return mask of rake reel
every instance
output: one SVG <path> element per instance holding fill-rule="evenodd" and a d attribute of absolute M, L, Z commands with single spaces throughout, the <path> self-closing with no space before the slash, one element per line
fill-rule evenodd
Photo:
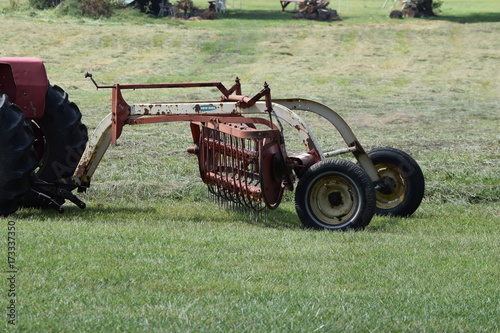
<path fill-rule="evenodd" d="M 283 138 L 280 131 L 276 129 L 272 129 L 273 125 L 261 118 L 250 120 L 254 122 L 266 123 L 271 129 L 259 130 L 246 125 L 226 123 L 209 122 L 205 123 L 192 123 L 191 127 L 194 140 L 198 145 L 187 150 L 198 155 L 200 173 L 202 180 L 208 186 L 210 193 L 222 199 L 236 203 L 258 211 L 268 208 L 273 209 L 277 208 L 281 200 L 286 183 L 293 179 L 291 174 L 286 175 L 285 154 L 282 150 Z"/>

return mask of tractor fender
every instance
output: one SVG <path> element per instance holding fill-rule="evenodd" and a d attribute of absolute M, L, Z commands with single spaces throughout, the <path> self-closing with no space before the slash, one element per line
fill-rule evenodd
<path fill-rule="evenodd" d="M 48 87 L 48 80 L 44 64 L 41 59 L 22 57 L 2 57 L 0 60 L 0 91 L 7 95 L 11 103 L 15 103 L 22 111 L 27 119 L 34 119 L 43 117 L 45 106 L 45 100 Z"/>

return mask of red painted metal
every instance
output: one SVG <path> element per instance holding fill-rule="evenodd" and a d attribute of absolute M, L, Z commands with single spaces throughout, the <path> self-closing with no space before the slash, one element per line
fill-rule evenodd
<path fill-rule="evenodd" d="M 276 125 L 270 123 L 270 121 L 262 118 L 254 117 L 246 117 L 242 115 L 233 115 L 229 116 L 225 114 L 220 115 L 218 114 L 205 115 L 190 114 L 186 115 L 172 115 L 150 116 L 135 118 L 129 118 L 124 122 L 128 125 L 134 125 L 158 123 L 175 122 L 179 121 L 198 122 L 210 122 L 210 121 L 222 123 L 233 123 L 244 124 L 248 126 L 252 126 L 252 124 L 261 124 L 269 126 L 273 129 L 277 130 L 278 129 Z"/>
<path fill-rule="evenodd" d="M 259 100 L 263 97 L 265 97 L 267 111 L 270 112 L 272 111 L 272 105 L 271 94 L 270 89 L 267 83 L 265 82 L 264 87 L 261 91 L 251 98 L 240 94 L 230 94 L 222 96 L 222 101 L 234 101 L 238 102 L 238 106 L 242 108 L 247 108 L 252 106 Z M 237 81 L 237 85 L 239 86 L 239 81 Z"/>
<path fill-rule="evenodd" d="M 44 64 L 40 59 L 34 58 L 14 58 L 6 57 L 0 59 L 0 90 L 8 95 L 10 102 L 14 103 L 20 107 L 26 118 L 31 119 L 42 118 L 45 107 L 45 100 L 48 87 L 48 80 Z"/>
<path fill-rule="evenodd" d="M 123 126 L 125 125 L 127 117 L 130 115 L 130 105 L 127 104 L 123 97 L 121 93 L 121 89 L 120 85 L 116 85 L 113 87 L 112 94 L 112 144 L 116 144 L 117 140 L 120 136 L 122 132 Z"/>
<path fill-rule="evenodd" d="M 90 78 L 96 87 L 97 89 L 110 88 L 115 88 L 119 86 L 119 89 L 126 90 L 151 89 L 174 88 L 182 88 L 205 87 L 217 87 L 222 94 L 226 97 L 234 93 L 241 94 L 241 87 L 240 82 L 238 78 L 236 78 L 235 83 L 229 90 L 220 82 L 203 82 L 173 83 L 151 84 L 129 84 L 121 85 L 102 86 L 98 84 L 93 78 L 92 74 L 87 72 L 85 75 L 85 78 Z"/>
<path fill-rule="evenodd" d="M 266 82 L 263 89 L 252 98 L 241 95 L 241 86 L 238 78 L 235 83 L 229 90 L 220 82 L 205 82 L 183 83 L 149 84 L 123 85 L 118 84 L 111 86 L 100 86 L 95 82 L 90 73 L 86 73 L 85 76 L 90 78 L 97 88 L 112 88 L 112 144 L 116 144 L 117 139 L 120 137 L 124 124 L 137 124 L 178 121 L 208 121 L 202 120 L 203 116 L 189 115 L 191 116 L 177 115 L 170 115 L 150 117 L 146 119 L 129 119 L 131 108 L 129 104 L 124 99 L 121 92 L 123 90 L 153 89 L 168 88 L 205 87 L 217 87 L 222 94 L 221 101 L 236 101 L 239 108 L 248 108 L 252 106 L 263 97 L 265 98 L 267 111 L 272 112 L 272 104 L 270 90 Z M 220 117 L 221 122 L 226 122 L 226 115 Z M 218 115 L 211 115 L 212 118 Z"/>
<path fill-rule="evenodd" d="M 314 149 L 307 153 L 303 153 L 290 156 L 290 160 L 293 162 L 294 166 L 295 173 L 300 177 L 313 165 L 321 160 L 319 156 L 318 151 Z"/>
<path fill-rule="evenodd" d="M 209 189 L 211 193 L 225 200 L 242 204 L 253 209 L 260 210 L 266 207 L 273 209 L 277 208 L 282 198 L 287 169 L 282 157 L 281 146 L 283 139 L 280 132 L 267 120 L 268 129 L 260 130 L 240 124 L 211 121 L 210 122 L 192 123 L 191 127 L 196 147 L 191 147 L 188 151 L 198 156 L 200 173 L 202 179 Z"/>

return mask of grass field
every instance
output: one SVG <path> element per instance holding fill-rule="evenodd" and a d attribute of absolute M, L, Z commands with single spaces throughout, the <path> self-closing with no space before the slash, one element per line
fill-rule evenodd
<path fill-rule="evenodd" d="M 339 14 L 344 21 L 327 23 L 293 20 L 291 12 L 282 12 L 278 1 L 251 0 L 239 2 L 218 20 L 185 22 L 146 16 L 126 9 L 110 19 L 97 21 L 60 16 L 56 10 L 34 12 L 22 1 L 0 1 L 1 42 L 0 56 L 32 56 L 44 59 L 50 81 L 63 87 L 79 106 L 90 133 L 110 109 L 110 91 L 96 89 L 83 76 L 88 70 L 102 84 L 198 81 L 222 81 L 228 85 L 239 75 L 245 94 L 254 95 L 267 80 L 275 98 L 298 97 L 313 99 L 333 107 L 347 120 L 366 149 L 389 145 L 409 152 L 420 164 L 426 178 L 426 195 L 420 208 L 411 218 L 378 217 L 362 232 L 319 232 L 304 229 L 295 213 L 292 192 L 278 209 L 258 217 L 212 203 L 198 175 L 196 158 L 184 152 L 190 141 L 189 125 L 181 123 L 126 128 L 117 145 L 110 148 L 96 173 L 89 192 L 79 196 L 89 205 L 84 211 L 67 204 L 65 214 L 24 208 L 1 222 L 3 268 L 7 266 L 7 231 L 14 223 L 16 230 L 16 325 L 8 324 L 9 273 L 1 274 L 2 329 L 26 332 L 131 332 L 144 331 L 177 332 L 221 331 L 231 332 L 498 332 L 500 328 L 500 204 L 500 2 L 494 1 L 445 0 L 439 17 L 426 20 L 416 19 L 390 20 L 382 1 L 342 1 Z M 130 101 L 188 101 L 218 98 L 210 88 L 129 94 Z M 342 148 L 339 138 L 317 118 L 301 113 L 325 149 Z M 290 152 L 298 148 L 298 141 L 292 131 L 284 133 Z"/>

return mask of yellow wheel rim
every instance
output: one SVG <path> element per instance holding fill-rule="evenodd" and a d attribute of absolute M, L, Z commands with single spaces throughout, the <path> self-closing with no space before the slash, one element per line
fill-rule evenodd
<path fill-rule="evenodd" d="M 335 175 L 322 178 L 311 187 L 310 198 L 310 203 L 311 209 L 314 215 L 325 224 L 334 225 L 338 225 L 346 222 L 355 214 L 359 205 L 359 200 L 356 194 L 356 189 L 351 182 L 343 177 Z"/>
<path fill-rule="evenodd" d="M 391 164 L 376 164 L 375 167 L 383 181 L 389 186 L 389 191 L 376 191 L 377 207 L 383 209 L 391 209 L 397 206 L 404 201 L 407 191 L 408 184 L 401 170 L 395 166 Z"/>

